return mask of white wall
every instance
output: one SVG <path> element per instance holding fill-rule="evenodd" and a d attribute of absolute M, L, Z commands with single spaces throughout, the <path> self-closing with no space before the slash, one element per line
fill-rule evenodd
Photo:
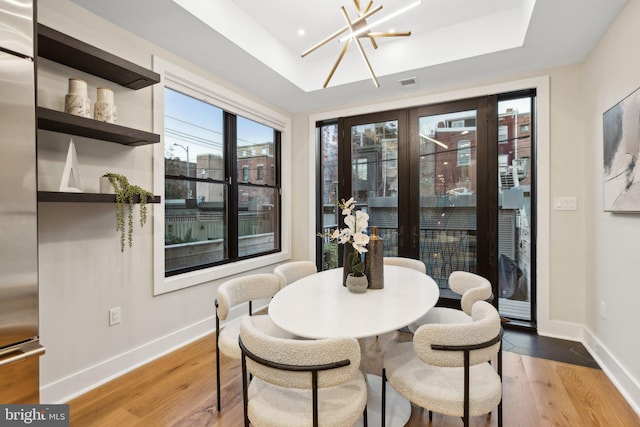
<path fill-rule="evenodd" d="M 212 331 L 214 327 L 214 305 L 215 291 L 220 280 L 153 297 L 153 226 L 151 219 L 143 229 L 135 228 L 133 247 L 120 254 L 119 237 L 115 230 L 114 204 L 39 203 L 40 338 L 47 351 L 41 359 L 41 402 L 62 402 L 132 368 Z M 152 55 L 156 55 L 272 110 L 278 109 L 167 52 L 107 22 L 66 0 L 41 0 L 38 4 L 39 22 L 148 68 L 152 69 Z M 48 61 L 39 63 L 39 105 L 63 111 L 68 77 L 80 77 L 88 81 L 90 97 L 94 103 L 97 85 L 114 88 L 119 124 L 153 132 L 152 88 L 133 91 L 109 82 Z M 132 182 L 159 194 L 163 189 L 154 187 L 153 146 L 129 147 L 74 136 L 85 192 L 98 192 L 98 177 L 111 170 L 127 175 Z M 40 190 L 57 190 L 70 136 L 40 131 L 38 172 Z M 122 324 L 108 327 L 108 309 L 118 306 L 122 308 Z M 271 272 L 272 265 L 251 271 Z"/>
<path fill-rule="evenodd" d="M 584 132 L 584 150 L 586 154 L 585 182 L 589 191 L 585 200 L 586 220 L 585 238 L 586 256 L 586 296 L 585 311 L 586 339 L 600 360 L 604 362 L 607 371 L 635 404 L 636 411 L 640 413 L 640 341 L 636 327 L 640 324 L 638 266 L 638 254 L 637 243 L 640 239 L 640 214 L 612 214 L 603 211 L 603 143 L 602 114 L 632 92 L 640 87 L 640 58 L 635 54 L 640 36 L 640 1 L 630 1 L 585 62 L 583 84 L 585 105 Z M 600 302 L 605 303 L 605 319 L 600 314 Z"/>

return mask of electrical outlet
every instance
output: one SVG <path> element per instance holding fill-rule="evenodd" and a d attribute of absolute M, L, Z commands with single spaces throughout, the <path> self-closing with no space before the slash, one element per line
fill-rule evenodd
<path fill-rule="evenodd" d="M 600 313 L 601 317 L 603 320 L 607 318 L 606 317 L 605 303 L 606 302 L 602 301 L 600 303 Z"/>
<path fill-rule="evenodd" d="M 121 323 L 121 309 L 120 307 L 117 307 L 109 309 L 109 326 L 117 325 L 117 324 Z"/>

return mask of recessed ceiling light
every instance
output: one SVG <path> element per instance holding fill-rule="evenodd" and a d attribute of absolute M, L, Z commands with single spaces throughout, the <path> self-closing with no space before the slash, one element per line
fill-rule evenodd
<path fill-rule="evenodd" d="M 303 29 L 299 29 L 298 31 L 298 35 L 300 36 L 304 36 L 305 34 L 305 30 Z"/>

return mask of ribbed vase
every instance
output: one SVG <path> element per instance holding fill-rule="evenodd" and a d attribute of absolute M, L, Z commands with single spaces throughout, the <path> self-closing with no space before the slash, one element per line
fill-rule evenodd
<path fill-rule="evenodd" d="M 378 235 L 378 231 L 376 226 L 374 226 L 367 246 L 368 250 L 365 257 L 365 273 L 368 279 L 369 289 L 384 289 L 384 262 L 383 260 L 384 244 L 383 240 Z"/>

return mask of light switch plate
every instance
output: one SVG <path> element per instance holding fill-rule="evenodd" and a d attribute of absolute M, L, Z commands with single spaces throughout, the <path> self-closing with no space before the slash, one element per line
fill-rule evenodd
<path fill-rule="evenodd" d="M 577 197 L 573 196 L 558 196 L 554 197 L 553 204 L 553 210 L 569 211 L 573 211 L 577 210 Z"/>

